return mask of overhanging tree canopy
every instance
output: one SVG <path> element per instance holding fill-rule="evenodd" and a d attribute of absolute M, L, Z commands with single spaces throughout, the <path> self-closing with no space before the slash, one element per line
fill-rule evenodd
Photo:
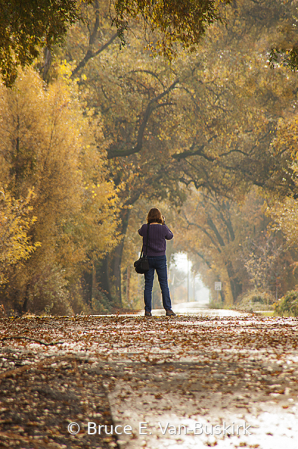
<path fill-rule="evenodd" d="M 89 1 L 86 0 L 43 0 L 0 0 L 0 70 L 3 78 L 7 86 L 12 85 L 17 75 L 17 65 L 24 66 L 30 64 L 37 56 L 41 47 L 50 46 L 61 39 L 66 32 L 68 26 L 78 20 L 80 12 L 80 4 Z"/>
<path fill-rule="evenodd" d="M 171 57 L 173 51 L 173 45 L 176 43 L 182 43 L 185 48 L 192 48 L 197 44 L 209 25 L 220 18 L 219 6 L 222 4 L 228 4 L 232 0 L 154 0 L 114 0 L 115 16 L 114 21 L 119 29 L 127 26 L 129 18 L 142 18 L 145 26 L 145 30 L 154 31 L 158 30 L 161 34 L 161 39 L 150 43 L 156 50 Z"/>
<path fill-rule="evenodd" d="M 23 67 L 33 62 L 42 47 L 50 47 L 63 38 L 69 26 L 80 18 L 82 4 L 91 3 L 93 0 L 0 0 L 0 72 L 7 86 L 11 86 L 16 78 L 19 64 Z M 221 17 L 217 7 L 222 3 L 229 3 L 229 0 L 177 0 L 117 0 L 111 2 L 111 20 L 116 24 L 119 35 L 123 37 L 123 31 L 128 25 L 129 19 L 142 17 L 145 27 L 152 31 L 159 30 L 163 38 L 154 45 L 165 54 L 172 55 L 174 42 L 180 42 L 187 48 L 194 46 L 199 40 L 208 25 Z"/>

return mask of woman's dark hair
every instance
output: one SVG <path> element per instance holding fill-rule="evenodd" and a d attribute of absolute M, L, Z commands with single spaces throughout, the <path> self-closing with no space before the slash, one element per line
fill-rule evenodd
<path fill-rule="evenodd" d="M 147 216 L 147 223 L 163 223 L 163 218 L 161 213 L 159 209 L 157 208 L 151 208 Z"/>

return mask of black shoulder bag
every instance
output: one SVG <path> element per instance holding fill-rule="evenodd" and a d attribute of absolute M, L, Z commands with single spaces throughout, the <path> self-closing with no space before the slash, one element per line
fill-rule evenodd
<path fill-rule="evenodd" d="M 149 269 L 149 262 L 147 256 L 148 247 L 149 235 L 149 228 L 150 226 L 148 222 L 147 227 L 147 233 L 146 250 L 146 254 L 144 254 L 143 250 L 143 245 L 140 257 L 137 261 L 134 262 L 135 271 L 140 274 L 142 274 L 146 273 Z"/>

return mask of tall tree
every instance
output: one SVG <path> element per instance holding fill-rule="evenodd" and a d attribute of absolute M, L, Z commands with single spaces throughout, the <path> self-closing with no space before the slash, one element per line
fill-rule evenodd
<path fill-rule="evenodd" d="M 68 27 L 78 19 L 80 14 L 79 6 L 84 0 L 79 1 L 75 0 L 13 0 L 9 1 L 1 0 L 0 3 L 0 72 L 7 86 L 11 86 L 16 79 L 18 66 L 24 66 L 32 63 L 39 53 L 41 47 L 45 47 L 50 49 L 53 44 L 61 40 L 65 34 Z"/>
<path fill-rule="evenodd" d="M 186 0 L 182 2 L 175 0 L 158 0 L 154 2 L 150 0 L 114 0 L 115 15 L 114 20 L 119 30 L 126 28 L 131 18 L 141 18 L 144 24 L 144 28 L 147 33 L 151 32 L 151 42 L 149 46 L 158 52 L 170 57 L 176 52 L 175 45 L 177 43 L 182 44 L 184 48 L 190 48 L 194 50 L 195 46 L 200 40 L 209 25 L 221 18 L 219 6 L 225 4 L 229 4 L 232 0 Z M 157 30 L 159 33 L 159 37 L 153 35 Z"/>
<path fill-rule="evenodd" d="M 112 183 L 105 180 L 104 144 L 100 145 L 100 130 L 98 119 L 94 124 L 92 114 L 85 118 L 73 84 L 60 79 L 53 83 L 45 90 L 42 80 L 33 70 L 21 73 L 12 90 L 1 85 L 0 107 L 1 125 L 0 134 L 1 138 L 0 151 L 3 164 L 1 170 L 1 181 L 16 199 L 20 199 L 25 196 L 29 189 L 34 189 L 34 197 L 31 202 L 36 220 L 35 225 L 28 230 L 33 243 L 40 242 L 40 246 L 32 255 L 25 264 L 16 266 L 6 287 L 6 297 L 12 307 L 24 311 L 32 309 L 39 312 L 48 307 L 55 313 L 71 312 L 69 291 L 66 287 L 76 282 L 84 267 L 88 266 L 93 254 L 101 256 L 116 243 L 117 209 L 117 194 Z"/>
<path fill-rule="evenodd" d="M 1 264 L 0 269 L 0 285 L 5 284 L 8 280 L 9 270 L 21 261 L 28 259 L 33 252 L 40 244 L 38 241 L 32 246 L 28 232 L 37 218 L 31 215 L 32 208 L 30 204 L 33 192 L 30 191 L 25 199 L 18 199 L 12 198 L 9 191 L 5 191 L 2 187 L 0 193 L 0 260 Z"/>
<path fill-rule="evenodd" d="M 39 53 L 40 49 L 46 47 L 46 66 L 49 62 L 50 58 L 49 52 L 54 44 L 62 41 L 69 26 L 80 19 L 84 3 L 90 4 L 93 0 L 13 0 L 8 2 L 1 0 L 0 5 L 0 72 L 7 86 L 11 86 L 16 79 L 18 66 L 24 66 L 32 63 Z M 128 22 L 140 16 L 144 19 L 144 32 L 149 25 L 151 31 L 158 30 L 163 37 L 161 41 L 164 53 L 172 54 L 173 50 L 173 43 L 180 42 L 186 47 L 194 46 L 198 41 L 208 25 L 220 17 L 217 6 L 221 3 L 229 3 L 229 0 L 208 0 L 201 1 L 187 0 L 182 3 L 174 0 L 152 2 L 146 1 L 117 0 L 110 3 L 109 8 L 109 22 L 113 21 L 117 26 L 116 35 L 120 36 L 124 43 L 123 32 L 128 26 Z M 98 6 L 98 0 L 93 3 Z M 84 61 L 80 62 L 84 65 Z"/>
<path fill-rule="evenodd" d="M 125 235 L 131 207 L 141 198 L 171 199 L 177 204 L 185 195 L 180 185 L 193 185 L 197 188 L 228 197 L 241 196 L 255 185 L 282 195 L 292 194 L 296 189 L 293 171 L 289 165 L 287 153 L 273 151 L 272 145 L 278 121 L 295 98 L 295 78 L 282 68 L 272 72 L 266 63 L 270 46 L 270 37 L 282 11 L 277 2 L 256 7 L 255 2 L 237 2 L 225 7 L 227 27 L 216 23 L 212 25 L 196 51 L 190 54 L 180 53 L 170 66 L 160 57 L 152 58 L 150 51 L 144 49 L 146 42 L 143 35 L 143 28 L 134 23 L 132 32 L 126 31 L 126 47 L 120 51 L 115 35 L 107 25 L 109 11 L 104 3 L 97 1 L 85 9 L 86 18 L 84 24 L 78 23 L 70 30 L 62 58 L 67 58 L 73 78 L 78 78 L 82 97 L 103 118 L 103 131 L 108 143 L 107 150 L 109 161 L 110 176 L 121 189 L 120 194 L 123 204 L 121 234 Z M 107 256 L 103 288 L 109 292 L 114 289 L 112 296 L 120 305 L 122 242 L 113 255 Z M 264 13 L 269 9 L 271 16 L 269 22 Z M 255 20 L 260 12 L 261 20 Z"/>
<path fill-rule="evenodd" d="M 177 248 L 192 254 L 204 281 L 214 297 L 214 281 L 222 282 L 221 296 L 226 305 L 233 305 L 246 293 L 255 288 L 272 295 L 284 294 L 288 289 L 292 289 L 296 282 L 292 267 L 295 252 L 288 249 L 284 236 L 279 232 L 273 232 L 272 228 L 274 224 L 266 214 L 266 203 L 254 188 L 240 203 L 203 191 L 192 193 L 183 207 L 174 227 L 175 234 L 178 238 Z"/>

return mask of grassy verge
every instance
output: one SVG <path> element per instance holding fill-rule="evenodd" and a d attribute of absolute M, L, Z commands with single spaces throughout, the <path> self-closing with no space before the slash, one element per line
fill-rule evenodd
<path fill-rule="evenodd" d="M 262 316 L 270 317 L 274 316 L 274 311 L 255 311 L 257 312 L 253 312 L 255 313 Z"/>

